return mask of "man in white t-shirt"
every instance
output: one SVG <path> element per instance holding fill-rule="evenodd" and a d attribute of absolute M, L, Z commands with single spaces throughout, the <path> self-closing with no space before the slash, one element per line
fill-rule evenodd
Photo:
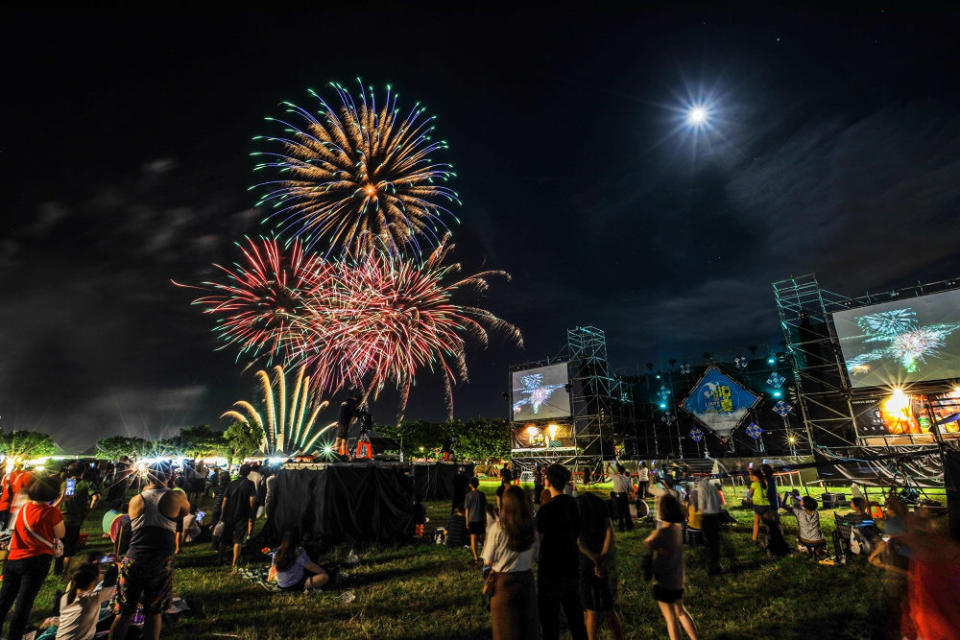
<path fill-rule="evenodd" d="M 633 530 L 633 524 L 629 509 L 629 502 L 628 497 L 632 487 L 630 480 L 626 473 L 625 469 L 621 464 L 617 464 L 616 469 L 616 473 L 612 476 L 614 498 L 616 506 L 618 525 L 621 532 Z"/>

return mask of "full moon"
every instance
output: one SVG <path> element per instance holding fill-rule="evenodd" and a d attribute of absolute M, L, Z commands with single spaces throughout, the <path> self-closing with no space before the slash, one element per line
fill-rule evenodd
<path fill-rule="evenodd" d="M 698 106 L 690 109 L 687 116 L 687 122 L 691 125 L 701 125 L 705 123 L 707 119 L 707 112 L 705 108 Z"/>

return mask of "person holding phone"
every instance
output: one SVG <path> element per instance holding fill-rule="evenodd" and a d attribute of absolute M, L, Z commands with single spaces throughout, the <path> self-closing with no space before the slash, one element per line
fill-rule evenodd
<path fill-rule="evenodd" d="M 61 486 L 61 495 L 53 506 L 59 506 L 64 517 L 66 532 L 63 538 L 64 554 L 62 558 L 58 558 L 55 563 L 54 572 L 59 575 L 69 575 L 71 561 L 77 550 L 82 526 L 84 521 L 95 506 L 99 498 L 99 493 L 93 483 L 83 477 L 87 469 L 82 462 L 75 462 L 67 469 L 67 476 Z"/>

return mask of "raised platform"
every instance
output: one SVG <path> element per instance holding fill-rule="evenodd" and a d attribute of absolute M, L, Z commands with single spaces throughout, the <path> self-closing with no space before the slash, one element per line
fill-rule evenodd
<path fill-rule="evenodd" d="M 413 481 L 409 473 L 411 465 L 395 462 L 369 461 L 364 462 L 298 463 L 284 466 L 278 474 L 270 512 L 263 534 L 266 544 L 278 544 L 285 530 L 298 530 L 305 548 L 318 551 L 342 544 L 367 543 L 403 543 L 413 534 Z"/>

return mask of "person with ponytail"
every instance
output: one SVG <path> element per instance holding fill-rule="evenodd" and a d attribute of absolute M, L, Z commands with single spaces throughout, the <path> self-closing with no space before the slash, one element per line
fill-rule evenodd
<path fill-rule="evenodd" d="M 276 571 L 278 586 L 285 591 L 306 591 L 319 589 L 328 581 L 329 577 L 325 570 L 311 560 L 304 549 L 299 544 L 299 538 L 296 530 L 286 530 L 283 535 L 282 541 L 273 558 L 273 566 Z"/>
<path fill-rule="evenodd" d="M 94 638 L 102 606 L 114 596 L 115 586 L 100 587 L 101 576 L 100 565 L 93 563 L 88 563 L 80 566 L 74 573 L 60 602 L 59 625 L 57 631 L 56 640 L 87 640 Z"/>

